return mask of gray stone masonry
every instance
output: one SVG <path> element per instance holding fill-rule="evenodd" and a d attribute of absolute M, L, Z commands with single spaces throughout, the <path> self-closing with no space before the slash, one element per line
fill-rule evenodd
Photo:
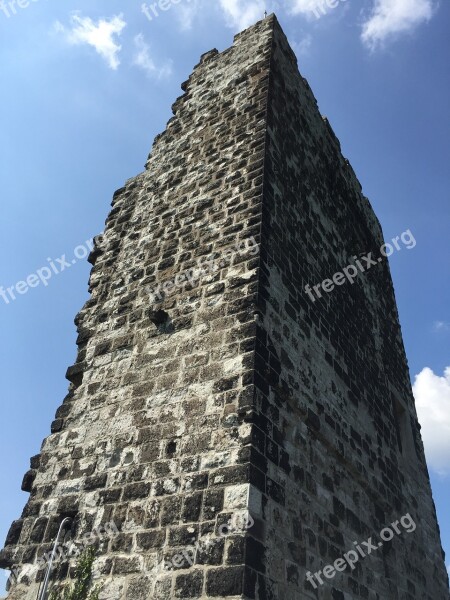
<path fill-rule="evenodd" d="M 448 600 L 448 581 L 387 260 L 313 302 L 304 286 L 317 284 L 352 262 L 352 257 L 370 252 L 377 256 L 384 239 L 378 222 L 327 120 L 323 116 L 274 15 L 236 36 L 232 48 L 203 55 L 173 106 L 174 116 L 156 140 L 144 171 L 115 193 L 104 232 L 91 255 L 90 298 L 76 318 L 78 358 L 67 371 L 70 389 L 22 486 L 31 495 L 21 517 L 13 523 L 0 556 L 0 566 L 19 574 L 11 583 L 9 600 L 35 600 L 45 569 L 41 557 L 49 550 L 62 518 L 71 516 L 74 541 L 113 522 L 119 534 L 91 537 L 98 550 L 93 572 L 101 587 L 100 600 L 192 599 L 263 600 Z M 402 531 L 367 556 L 317 585 L 306 574 L 323 570 L 368 538 L 379 539 L 379 532 L 408 513 L 415 522 L 415 532 Z M 56 585 L 72 574 L 75 558 L 64 554 L 53 575 Z M 232 527 L 236 515 L 249 518 L 244 527 Z"/>

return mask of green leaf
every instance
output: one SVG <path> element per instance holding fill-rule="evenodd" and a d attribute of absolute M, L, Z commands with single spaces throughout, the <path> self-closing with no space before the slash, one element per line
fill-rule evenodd
<path fill-rule="evenodd" d="M 92 569 L 96 554 L 95 548 L 89 547 L 79 557 L 76 567 L 74 585 L 67 584 L 58 589 L 53 589 L 50 593 L 49 600 L 98 600 L 101 589 L 98 585 L 89 593 L 92 581 Z"/>

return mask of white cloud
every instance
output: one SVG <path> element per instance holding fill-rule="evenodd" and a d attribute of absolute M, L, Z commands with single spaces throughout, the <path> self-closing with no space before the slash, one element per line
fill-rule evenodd
<path fill-rule="evenodd" d="M 133 59 L 133 64 L 144 70 L 147 75 L 160 78 L 169 76 L 172 72 L 172 68 L 171 63 L 166 62 L 166 63 L 158 67 L 150 54 L 150 46 L 145 41 L 143 34 L 139 34 L 134 38 L 135 52 Z"/>
<path fill-rule="evenodd" d="M 290 12 L 294 14 L 309 14 L 314 6 L 318 3 L 313 0 L 295 0 L 290 8 Z"/>
<path fill-rule="evenodd" d="M 375 0 L 371 15 L 363 25 L 363 30 L 361 36 L 363 43 L 372 50 L 381 45 L 389 38 L 397 34 L 409 32 L 422 23 L 430 20 L 434 13 L 436 6 L 434 0 Z"/>
<path fill-rule="evenodd" d="M 438 332 L 443 332 L 450 331 L 450 323 L 442 321 L 435 321 L 433 325 L 433 331 Z"/>
<path fill-rule="evenodd" d="M 325 14 L 330 10 L 325 1 L 323 0 L 294 0 L 290 8 L 290 12 L 295 15 L 299 14 L 304 15 L 311 17 L 317 18 L 317 15 Z"/>
<path fill-rule="evenodd" d="M 63 33 L 65 32 L 65 28 L 60 21 L 55 21 L 53 24 L 53 32 L 56 33 Z"/>
<path fill-rule="evenodd" d="M 444 377 L 438 377 L 430 368 L 425 368 L 416 376 L 413 388 L 419 420 L 421 425 L 426 457 L 429 467 L 442 476 L 450 476 L 450 366 L 444 370 Z"/>
<path fill-rule="evenodd" d="M 265 0 L 220 0 L 220 5 L 226 17 L 228 25 L 236 30 L 240 31 L 252 25 L 263 18 L 266 5 Z"/>
<path fill-rule="evenodd" d="M 187 31 L 192 29 L 194 20 L 198 12 L 200 4 L 199 5 L 199 0 L 189 0 L 189 3 L 179 4 L 176 11 L 177 17 L 181 30 Z"/>
<path fill-rule="evenodd" d="M 122 47 L 116 41 L 115 36 L 119 36 L 126 25 L 122 15 L 114 16 L 110 19 L 102 18 L 96 23 L 90 17 L 83 17 L 77 14 L 73 14 L 70 21 L 71 29 L 67 30 L 59 21 L 54 24 L 55 32 L 64 33 L 68 42 L 75 45 L 86 44 L 93 47 L 107 62 L 111 69 L 117 69 L 120 63 L 118 55 Z"/>

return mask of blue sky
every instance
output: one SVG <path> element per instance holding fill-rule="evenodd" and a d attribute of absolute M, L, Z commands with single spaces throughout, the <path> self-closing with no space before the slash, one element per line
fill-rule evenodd
<path fill-rule="evenodd" d="M 432 0 L 336 0 L 315 15 L 309 7 L 311 0 L 262 1 L 258 0 L 181 0 L 147 17 L 139 2 L 68 0 L 32 0 L 25 9 L 0 3 L 0 63 L 2 87 L 1 140 L 2 197 L 0 227 L 1 266 L 0 287 L 9 288 L 39 271 L 45 281 L 52 263 L 59 272 L 45 282 L 32 277 L 29 290 L 0 299 L 1 455 L 0 537 L 3 541 L 11 521 L 19 516 L 28 495 L 20 491 L 22 477 L 49 430 L 50 423 L 68 388 L 63 375 L 76 356 L 74 317 L 87 298 L 88 264 L 84 258 L 88 239 L 102 231 L 114 190 L 142 170 L 155 135 L 162 131 L 171 115 L 170 105 L 181 93 L 180 86 L 204 52 L 216 46 L 220 51 L 231 45 L 233 34 L 262 17 L 265 8 L 275 11 L 298 56 L 301 71 L 311 85 L 323 114 L 327 115 L 380 220 L 388 241 L 410 228 L 417 242 L 415 249 L 394 252 L 390 260 L 406 348 L 417 399 L 443 541 L 450 565 L 450 518 L 445 510 L 450 502 L 450 383 L 449 188 L 448 183 L 450 124 L 448 116 L 450 83 L 449 56 L 450 2 Z"/>

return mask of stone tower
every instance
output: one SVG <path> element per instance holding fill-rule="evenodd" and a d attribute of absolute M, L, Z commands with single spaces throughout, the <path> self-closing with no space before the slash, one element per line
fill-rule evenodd
<path fill-rule="evenodd" d="M 72 517 L 72 537 L 77 543 L 90 533 L 98 551 L 94 572 L 104 600 L 176 599 L 341 600 L 447 600 L 448 582 L 388 265 L 385 259 L 318 298 L 304 290 L 342 270 L 360 255 L 379 257 L 383 239 L 381 228 L 327 120 L 321 117 L 309 86 L 298 72 L 296 58 L 273 14 L 235 37 L 233 46 L 220 54 L 216 49 L 203 55 L 173 106 L 174 116 L 155 141 L 145 171 L 116 192 L 103 235 L 91 254 L 90 298 L 77 317 L 79 358 L 66 374 L 71 386 L 38 456 L 33 458 L 23 486 L 31 495 L 20 519 L 13 523 L 0 558 L 0 567 L 13 569 L 10 600 L 35 600 L 45 565 L 39 558 L 48 551 L 63 517 Z M 52 579 L 63 580 L 74 559 L 63 552 Z M 121 533 L 100 536 L 101 527 L 112 523 Z"/>

